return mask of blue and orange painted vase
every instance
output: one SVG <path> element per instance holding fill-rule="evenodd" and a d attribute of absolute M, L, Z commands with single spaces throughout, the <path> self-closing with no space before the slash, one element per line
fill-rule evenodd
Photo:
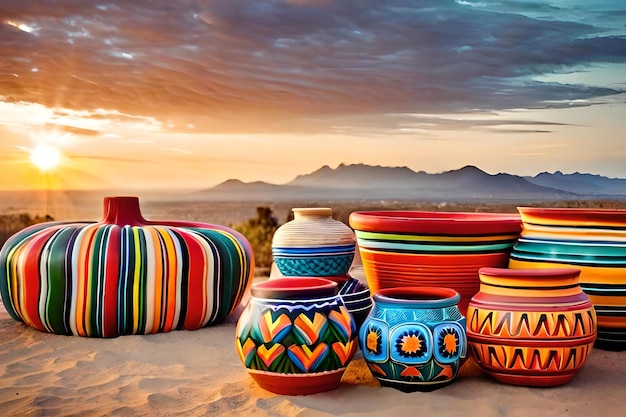
<path fill-rule="evenodd" d="M 273 260 L 280 272 L 285 276 L 344 276 L 348 273 L 356 251 L 356 241 L 352 229 L 340 221 L 333 219 L 331 208 L 292 208 L 294 219 L 283 224 L 275 231 L 272 241 L 272 250 Z"/>
<path fill-rule="evenodd" d="M 461 366 L 466 356 L 467 343 L 465 327 L 465 319 L 457 307 L 461 296 L 452 289 L 440 287 L 399 287 L 379 290 L 373 297 L 374 305 L 360 329 L 359 342 L 366 363 L 373 374 L 383 386 L 389 386 L 405 392 L 420 391 L 431 391 L 452 383 L 457 377 Z"/>
<path fill-rule="evenodd" d="M 550 208 L 518 207 L 523 223 L 521 235 L 510 256 L 509 268 L 537 269 L 546 268 L 574 268 L 580 270 L 580 286 L 592 301 L 597 315 L 598 336 L 595 347 L 611 350 L 626 350 L 626 210 L 567 208 Z"/>
<path fill-rule="evenodd" d="M 240 358 L 252 378 L 263 388 L 274 393 L 288 395 L 306 395 L 335 389 L 340 385 L 341 379 L 358 346 L 357 333 L 354 319 L 345 306 L 337 291 L 337 283 L 326 279 L 301 277 L 297 278 L 279 278 L 253 284 L 250 301 L 237 322 L 235 345 Z"/>
<path fill-rule="evenodd" d="M 536 386 L 557 386 L 569 382 L 583 365 L 591 352 L 596 338 L 597 328 L 596 314 L 589 298 L 581 289 L 579 283 L 580 270 L 569 268 L 530 269 L 482 268 L 479 272 L 481 281 L 480 291 L 470 301 L 467 316 L 467 335 L 469 347 L 472 356 L 480 367 L 499 381 L 513 385 Z"/>
<path fill-rule="evenodd" d="M 10 237 L 0 252 L 0 292 L 4 304 L 11 317 L 41 331 L 60 334 L 94 337 L 114 337 L 122 335 L 159 333 L 179 329 L 192 330 L 219 323 L 237 308 L 249 291 L 254 272 L 254 258 L 252 248 L 244 236 L 229 228 L 217 225 L 177 221 L 148 221 L 141 216 L 138 197 L 107 197 L 104 201 L 104 218 L 99 222 L 49 222 L 30 226 Z"/>

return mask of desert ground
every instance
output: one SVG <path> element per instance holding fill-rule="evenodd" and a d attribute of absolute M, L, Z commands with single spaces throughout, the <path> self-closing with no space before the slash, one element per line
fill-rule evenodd
<path fill-rule="evenodd" d="M 258 387 L 239 360 L 234 344 L 236 324 L 241 307 L 222 324 L 194 331 L 175 331 L 171 333 L 101 339 L 54 335 L 40 332 L 12 319 L 0 304 L 0 414 L 4 416 L 234 416 L 244 417 L 409 416 L 417 415 L 452 416 L 566 416 L 623 415 L 626 385 L 626 353 L 594 349 L 584 366 L 570 383 L 556 388 L 533 388 L 505 385 L 482 373 L 472 361 L 468 361 L 453 384 L 432 392 L 405 393 L 379 385 L 369 372 L 359 351 L 349 366 L 338 389 L 309 396 L 285 396 L 272 394 Z M 235 223 L 254 216 L 256 205 L 222 205 L 188 202 L 183 205 L 147 202 L 145 213 L 148 218 L 187 218 L 224 224 Z M 300 202 L 275 203 L 272 208 L 282 224 L 292 207 L 301 206 Z M 339 216 L 345 216 L 354 206 L 336 206 Z M 406 208 L 398 202 L 390 208 Z M 502 206 L 496 206 L 495 211 L 504 211 Z M 413 208 L 429 209 L 423 204 Z M 494 211 L 494 205 L 483 207 Z M 213 211 L 227 215 L 212 215 Z"/>
<path fill-rule="evenodd" d="M 379 385 L 369 372 L 359 351 L 349 366 L 338 389 L 309 396 L 288 396 L 276 395 L 259 388 L 239 361 L 234 343 L 237 314 L 230 317 L 222 324 L 194 331 L 175 331 L 169 333 L 101 339 L 56 335 L 40 332 L 15 321 L 3 309 L 0 313 L 0 406 L 3 416 L 235 416 L 246 417 L 409 416 L 413 415 L 460 416 L 571 416 L 622 415 L 626 372 L 625 352 L 613 352 L 594 349 L 584 366 L 570 383 L 556 388 L 533 388 L 505 385 L 484 374 L 471 362 L 466 363 L 454 384 L 432 392 L 405 393 Z"/>

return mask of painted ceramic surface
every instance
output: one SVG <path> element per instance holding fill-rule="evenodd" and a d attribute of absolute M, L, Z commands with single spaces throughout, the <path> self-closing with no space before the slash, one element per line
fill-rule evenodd
<path fill-rule="evenodd" d="M 374 306 L 360 329 L 359 341 L 363 356 L 370 370 L 383 386 L 390 386 L 406 392 L 415 391 L 429 391 L 445 386 L 456 379 L 462 362 L 466 355 L 466 345 L 465 320 L 457 306 L 460 296 L 453 290 L 446 288 L 407 287 L 382 289 L 373 296 Z"/>
<path fill-rule="evenodd" d="M 337 283 L 321 278 L 280 278 L 254 284 L 251 290 L 252 298 L 238 321 L 236 332 L 236 346 L 239 356 L 249 373 L 262 388 L 278 394 L 295 395 L 311 394 L 333 389 L 339 386 L 341 378 L 358 345 L 355 321 L 337 294 Z"/>
<path fill-rule="evenodd" d="M 626 210 L 606 210 L 535 208 L 519 207 L 523 222 L 523 228 L 520 239 L 512 251 L 509 264 L 510 268 L 551 268 L 574 267 L 580 270 L 580 286 L 593 302 L 598 318 L 598 347 L 615 350 L 626 350 Z"/>
<path fill-rule="evenodd" d="M 104 200 L 105 215 L 101 222 L 49 222 L 28 227 L 10 238 L 0 251 L 0 292 L 6 309 L 13 318 L 39 330 L 58 334 L 100 337 L 163 332 L 179 329 L 192 330 L 220 322 L 240 304 L 252 282 L 254 263 L 252 248 L 246 239 L 235 231 L 219 225 L 173 221 L 148 221 L 141 216 L 138 199 L 134 197 L 111 197 Z"/>
<path fill-rule="evenodd" d="M 355 321 L 357 329 L 360 328 L 363 321 L 370 311 L 373 304 L 370 291 L 367 285 L 364 284 L 349 274 L 338 276 L 328 276 L 316 277 L 330 280 L 337 283 L 338 289 L 338 293 L 348 311 L 351 313 Z M 286 278 L 298 279 L 301 278 L 311 278 L 309 277 L 283 277 Z M 279 279 L 277 278 L 269 278 L 272 279 Z"/>
<path fill-rule="evenodd" d="M 532 270 L 492 268 L 481 268 L 480 273 L 481 284 L 480 290 L 471 300 L 467 314 L 467 336 L 471 354 L 480 367 L 500 381 L 508 384 L 532 386 L 555 386 L 569 382 L 584 363 L 592 350 L 597 332 L 596 314 L 589 298 L 578 285 L 579 271 L 575 269 L 536 269 Z"/>
<path fill-rule="evenodd" d="M 351 313 L 355 321 L 357 329 L 359 329 L 372 308 L 373 302 L 371 297 L 371 293 L 368 287 L 355 278 L 351 277 L 347 280 L 339 285 L 339 295 L 350 313 Z"/>
<path fill-rule="evenodd" d="M 273 236 L 272 245 L 273 260 L 282 274 L 286 276 L 323 276 L 344 275 L 348 272 L 354 257 L 356 244 L 353 231 L 343 223 L 332 218 L 332 208 L 293 208 L 294 219 L 279 227 Z"/>
<path fill-rule="evenodd" d="M 350 225 L 354 229 L 368 284 L 372 293 L 384 288 L 415 286 L 442 286 L 454 289 L 461 295 L 460 310 L 465 313 L 469 300 L 479 289 L 478 269 L 483 266 L 503 267 L 507 265 L 510 252 L 521 231 L 521 220 L 516 214 L 403 211 L 372 211 L 367 212 L 353 212 L 350 216 Z"/>

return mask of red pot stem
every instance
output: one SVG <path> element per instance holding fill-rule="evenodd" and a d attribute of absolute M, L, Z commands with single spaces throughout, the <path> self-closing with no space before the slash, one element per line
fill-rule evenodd
<path fill-rule="evenodd" d="M 115 197 L 105 197 L 103 203 L 104 215 L 101 223 L 114 224 L 122 227 L 127 225 L 130 226 L 139 226 L 147 224 L 148 222 L 141 214 L 138 197 L 130 196 L 117 196 Z"/>

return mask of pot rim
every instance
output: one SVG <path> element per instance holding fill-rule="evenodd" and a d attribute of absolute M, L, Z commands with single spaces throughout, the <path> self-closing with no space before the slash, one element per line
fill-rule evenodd
<path fill-rule="evenodd" d="M 318 216 L 323 217 L 332 216 L 333 212 L 331 207 L 296 207 L 291 209 L 295 217 L 296 216 Z"/>
<path fill-rule="evenodd" d="M 328 279 L 317 277 L 284 277 L 270 279 L 261 282 L 253 283 L 250 290 L 253 297 L 269 299 L 273 298 L 290 299 L 305 299 L 337 296 L 338 290 L 338 284 Z"/>
<path fill-rule="evenodd" d="M 461 298 L 459 293 L 455 289 L 444 287 L 414 286 L 409 286 L 405 287 L 391 287 L 378 290 L 373 296 L 374 302 L 385 305 L 402 306 L 420 308 L 438 308 L 449 307 L 458 304 Z"/>
<path fill-rule="evenodd" d="M 523 219 L 527 216 L 530 216 L 542 218 L 544 215 L 543 221 L 547 220 L 585 222 L 593 224 L 606 222 L 623 224 L 626 223 L 626 209 L 581 208 L 533 207 L 521 206 L 517 208 Z"/>
<path fill-rule="evenodd" d="M 509 268 L 487 267 L 481 267 L 479 270 L 479 275 L 490 277 L 496 277 L 504 279 L 511 278 L 542 277 L 547 278 L 578 278 L 582 270 L 575 268 L 560 267 L 558 268 Z"/>
<path fill-rule="evenodd" d="M 413 211 L 409 210 L 382 210 L 380 211 L 355 211 L 350 214 L 349 219 L 350 226 L 354 229 L 360 231 L 408 233 L 443 235 L 481 235 L 503 233 L 521 233 L 521 216 L 517 213 L 460 212 Z"/>

